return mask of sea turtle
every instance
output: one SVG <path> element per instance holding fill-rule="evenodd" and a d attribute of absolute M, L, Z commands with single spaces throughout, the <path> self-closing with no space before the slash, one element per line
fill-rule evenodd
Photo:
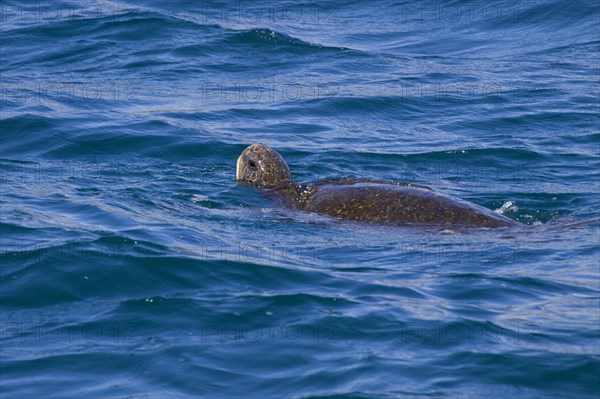
<path fill-rule="evenodd" d="M 236 180 L 258 186 L 266 196 L 280 201 L 286 206 L 310 212 L 329 215 L 340 218 L 373 223 L 401 225 L 431 225 L 494 228 L 516 226 L 521 224 L 485 208 L 463 200 L 437 193 L 428 187 L 409 183 L 359 179 L 343 179 L 336 181 L 326 181 L 307 186 L 300 185 L 293 182 L 288 166 L 280 154 L 266 145 L 258 143 L 246 148 L 238 158 L 236 168 Z"/>

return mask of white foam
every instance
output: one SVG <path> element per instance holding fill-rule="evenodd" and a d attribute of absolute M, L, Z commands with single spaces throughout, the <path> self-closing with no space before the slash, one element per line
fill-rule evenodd
<path fill-rule="evenodd" d="M 511 201 L 507 201 L 499 208 L 493 211 L 500 214 L 504 214 L 507 210 L 516 211 L 518 210 L 518 207 Z"/>

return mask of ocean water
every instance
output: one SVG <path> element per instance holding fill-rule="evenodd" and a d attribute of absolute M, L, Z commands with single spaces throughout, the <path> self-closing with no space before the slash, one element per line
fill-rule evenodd
<path fill-rule="evenodd" d="M 300 2 L 171 1 L 62 1 L 52 2 L 1 1 L 1 139 L 0 396 L 4 398 L 598 398 L 600 394 L 600 137 L 599 96 L 600 12 L 596 1 L 398 1 Z M 245 147 L 256 142 L 268 143 L 287 160 L 295 180 L 302 183 L 349 176 L 420 183 L 497 211 L 524 224 L 524 228 L 456 231 L 361 224 L 280 208 L 251 187 L 234 183 L 236 158 Z"/>

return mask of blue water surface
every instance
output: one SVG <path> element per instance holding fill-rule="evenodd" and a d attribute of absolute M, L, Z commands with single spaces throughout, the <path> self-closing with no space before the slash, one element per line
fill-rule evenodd
<path fill-rule="evenodd" d="M 5 398 L 594 398 L 600 397 L 600 118 L 599 114 L 600 10 L 596 1 L 423 1 L 275 2 L 155 0 L 137 1 L 60 1 L 54 2 L 1 1 L 1 138 L 0 397 Z M 235 161 L 244 148 L 259 141 L 281 152 L 299 184 L 350 176 L 426 184 L 443 193 L 471 201 L 524 223 L 523 229 L 453 230 L 360 224 L 278 207 L 252 187 L 235 184 Z"/>

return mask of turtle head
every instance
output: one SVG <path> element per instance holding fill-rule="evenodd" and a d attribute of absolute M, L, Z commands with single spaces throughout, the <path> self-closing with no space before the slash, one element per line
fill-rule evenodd
<path fill-rule="evenodd" d="M 288 167 L 286 163 L 279 153 L 264 144 L 258 143 L 246 148 L 238 158 L 236 168 L 236 180 L 242 182 L 249 183 L 258 187 L 272 188 L 291 183 L 291 175 Z"/>

